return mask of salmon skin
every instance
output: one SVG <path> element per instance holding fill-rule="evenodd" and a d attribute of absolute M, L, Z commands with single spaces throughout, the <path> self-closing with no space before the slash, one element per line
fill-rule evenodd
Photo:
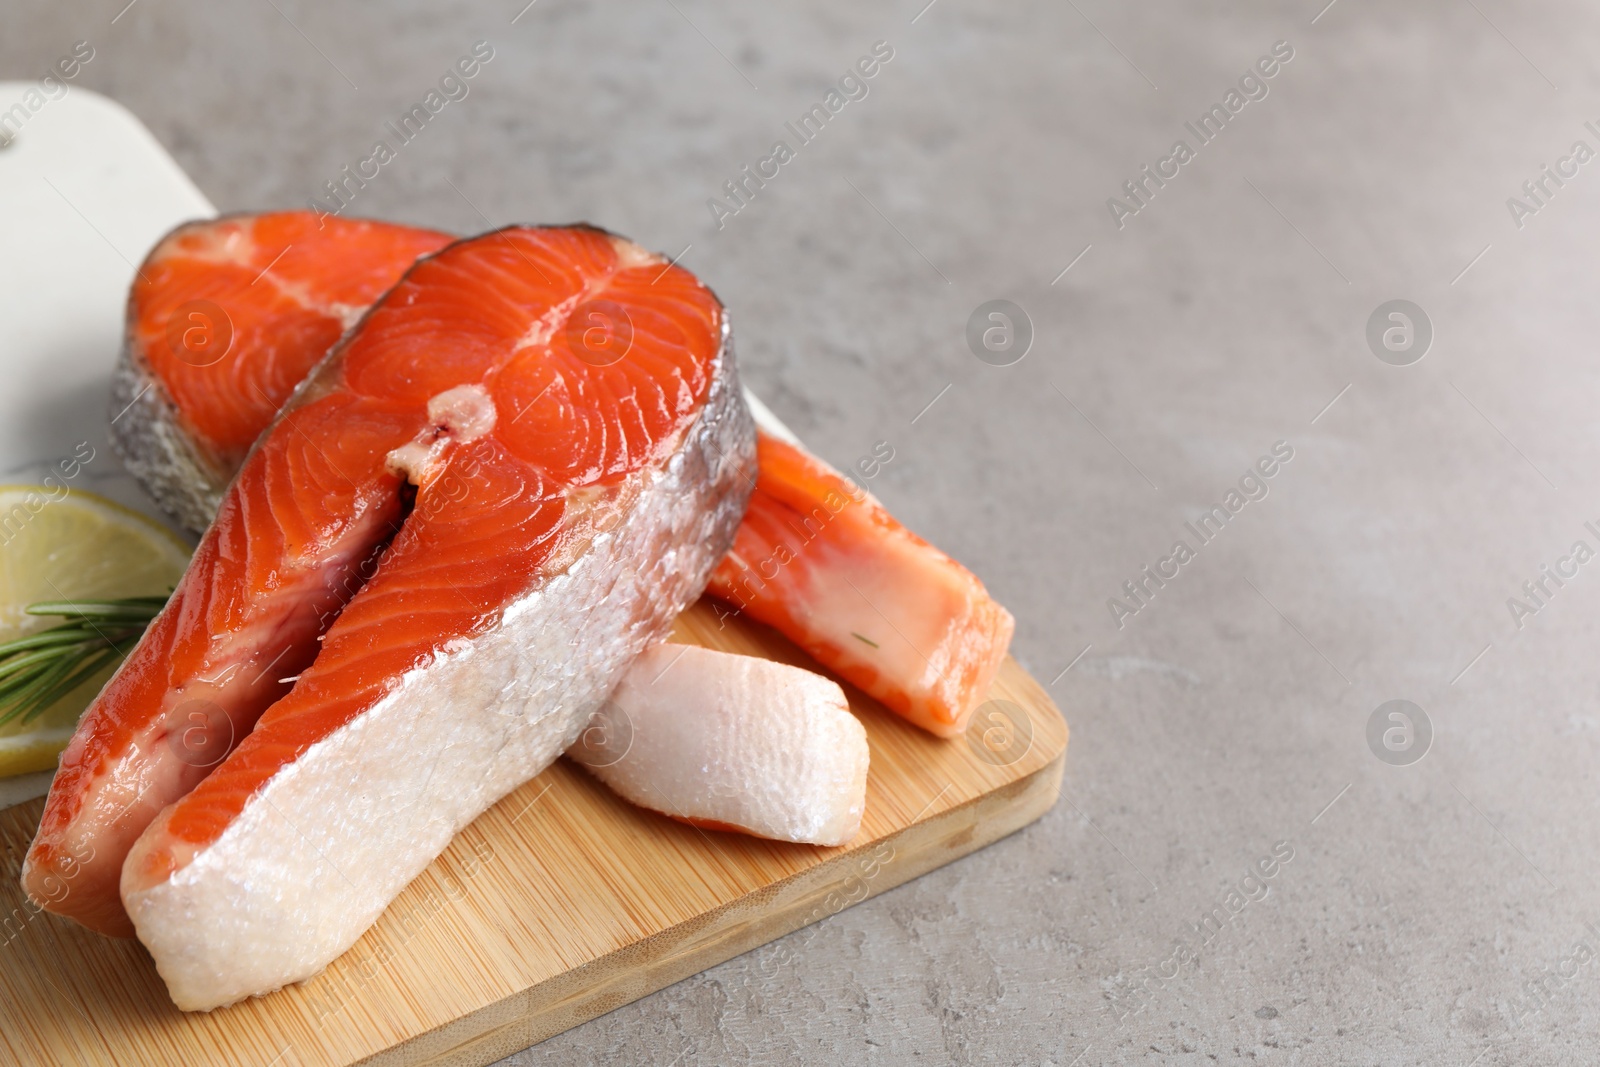
<path fill-rule="evenodd" d="M 759 479 L 732 550 L 714 571 L 708 591 L 789 637 L 825 666 L 911 722 L 941 737 L 961 735 L 974 708 L 984 698 L 1008 649 L 1015 622 L 969 571 L 900 524 L 872 497 L 800 447 L 764 431 L 759 434 Z"/>
<path fill-rule="evenodd" d="M 159 241 L 140 267 L 129 295 L 125 345 L 114 376 L 109 412 L 112 440 L 128 467 L 165 511 L 198 535 L 216 514 L 225 486 L 285 400 L 350 325 L 422 255 L 438 250 L 454 238 L 440 232 L 291 210 L 183 223 Z"/>
<path fill-rule="evenodd" d="M 51 910 L 116 933 L 119 902 L 181 1009 L 208 1009 L 312 976 L 345 950 L 464 825 L 567 748 L 640 651 L 664 635 L 731 542 L 754 480 L 755 431 L 739 390 L 726 316 L 713 295 L 685 271 L 595 228 L 510 228 L 456 243 L 418 262 L 329 354 L 251 450 L 167 607 L 87 712 L 65 753 L 24 868 L 24 885 Z M 184 727 L 195 712 L 244 738 L 225 760 L 195 776 Z M 70 890 L 49 900 L 48 878 Z"/>

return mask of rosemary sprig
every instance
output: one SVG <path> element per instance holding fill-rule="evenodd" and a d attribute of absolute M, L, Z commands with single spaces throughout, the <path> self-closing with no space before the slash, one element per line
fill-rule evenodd
<path fill-rule="evenodd" d="M 56 601 L 35 603 L 26 608 L 27 615 L 60 617 L 68 621 L 0 645 L 0 727 L 20 718 L 23 723 L 31 720 L 100 670 L 126 656 L 169 598 L 165 595 L 91 601 Z"/>

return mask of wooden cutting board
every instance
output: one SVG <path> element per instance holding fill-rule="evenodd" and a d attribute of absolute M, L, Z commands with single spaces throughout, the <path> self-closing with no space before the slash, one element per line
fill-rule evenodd
<path fill-rule="evenodd" d="M 1 1061 L 33 1065 L 244 1064 L 256 1067 L 318 1067 L 353 1064 L 484 1065 L 993 843 L 1041 816 L 1058 798 L 1068 727 L 1042 688 L 1013 660 L 1007 660 L 985 704 L 966 738 L 939 740 L 903 722 L 857 691 L 845 687 L 870 739 L 871 762 L 863 830 L 850 846 L 835 848 L 790 845 L 694 828 L 622 802 L 576 765 L 563 759 L 481 816 L 395 901 L 370 931 L 322 975 L 290 988 L 207 1014 L 186 1014 L 173 1007 L 146 951 L 136 942 L 108 940 L 26 904 L 17 881 L 20 863 L 43 806 L 37 799 L 0 812 L 0 1039 Z M 705 600 L 681 617 L 674 639 L 816 668 L 806 655 L 769 628 L 718 617 Z"/>

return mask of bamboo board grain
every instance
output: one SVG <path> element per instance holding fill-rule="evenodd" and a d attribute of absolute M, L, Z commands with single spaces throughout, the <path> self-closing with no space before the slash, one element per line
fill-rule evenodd
<path fill-rule="evenodd" d="M 1008 763 L 995 763 L 963 738 L 943 742 L 913 728 L 847 686 L 852 707 L 866 726 L 872 757 L 861 835 L 847 847 L 817 848 L 699 830 L 621 802 L 576 765 L 563 759 L 484 814 L 414 881 L 352 949 L 313 980 L 215 1012 L 188 1015 L 173 1007 L 146 951 L 136 942 L 108 940 L 25 905 L 16 876 L 43 805 L 40 799 L 0 812 L 0 937 L 0 1050 L 5 1061 L 26 1064 L 238 1064 L 256 1067 L 343 1067 L 350 1064 L 479 1067 L 983 847 L 1040 817 L 1056 800 L 1067 746 L 1067 726 L 1041 687 L 1013 660 L 1006 661 L 989 696 L 1020 706 L 1032 742 Z M 774 631 L 718 614 L 704 600 L 680 618 L 674 639 L 814 667 L 807 657 Z"/>

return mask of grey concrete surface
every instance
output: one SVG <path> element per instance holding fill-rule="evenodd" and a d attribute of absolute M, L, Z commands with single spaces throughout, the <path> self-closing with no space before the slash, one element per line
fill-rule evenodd
<path fill-rule="evenodd" d="M 873 487 L 903 520 L 971 566 L 1019 618 L 1015 652 L 1047 683 L 1074 728 L 1063 798 L 1041 822 L 979 854 L 754 952 L 518 1054 L 506 1063 L 1210 1064 L 1571 1064 L 1600 1062 L 1600 870 L 1595 771 L 1600 754 L 1599 565 L 1569 559 L 1575 541 L 1600 550 L 1600 460 L 1594 234 L 1600 233 L 1600 162 L 1560 164 L 1578 140 L 1600 151 L 1599 10 L 1576 0 L 1433 2 L 976 3 L 960 0 L 774 7 L 679 0 L 357 4 L 143 0 L 9 7 L 0 30 L 0 75 L 30 76 L 82 38 L 98 49 L 81 82 L 131 106 L 223 210 L 303 205 L 480 38 L 496 50 L 480 76 L 359 193 L 349 210 L 468 231 L 508 220 L 592 220 L 683 258 L 732 307 L 747 379 L 820 453 L 845 465 L 884 439 L 896 453 Z M 1001 368 L 977 360 L 963 336 L 972 310 L 997 297 L 1022 305 L 1036 335 L 1024 360 Z M 1368 316 L 1393 298 L 1420 304 L 1435 334 L 1420 363 L 1381 362 L 1365 339 Z M 809 145 L 784 130 L 880 39 L 894 57 Z M 1294 54 L 1209 144 L 1186 130 L 1280 40 Z M 1294 453 L 1208 544 L 1186 529 L 1282 440 Z M 706 201 L 781 139 L 796 156 L 719 230 Z M 1394 698 L 1420 706 L 1435 735 L 1424 759 L 1406 766 L 1402 732 L 1369 748 L 1368 719 Z M 1183 139 L 1194 155 L 1119 228 L 1106 201 Z M 1147 565 L 1178 569 L 1135 614 L 1117 619 L 1107 603 Z M 1548 164 L 1570 174 L 1531 201 L 1520 190 Z M 1525 596 L 1544 564 L 1576 575 Z M 1161 565 L 1181 538 L 1195 556 Z"/>

